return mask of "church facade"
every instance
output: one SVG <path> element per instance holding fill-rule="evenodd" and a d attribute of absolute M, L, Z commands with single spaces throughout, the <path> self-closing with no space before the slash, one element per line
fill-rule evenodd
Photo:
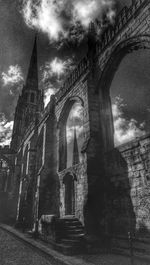
<path fill-rule="evenodd" d="M 68 216 L 75 216 L 84 225 L 86 233 L 100 236 L 106 234 L 127 236 L 129 232 L 150 231 L 150 193 L 149 189 L 150 183 L 150 136 L 146 135 L 131 142 L 117 148 L 114 147 L 114 130 L 110 94 L 110 86 L 116 70 L 124 56 L 134 50 L 150 48 L 150 2 L 145 0 L 135 0 L 129 8 L 125 6 L 116 19 L 116 24 L 112 27 L 108 27 L 102 34 L 99 41 L 95 39 L 95 33 L 93 23 L 91 26 L 88 39 L 88 52 L 64 83 L 62 88 L 52 97 L 44 110 L 43 94 L 38 87 L 37 54 L 36 42 L 35 40 L 26 82 L 19 97 L 15 113 L 14 125 L 11 144 L 12 183 L 13 197 L 15 204 L 14 216 L 17 222 L 21 222 L 25 215 L 29 227 L 33 228 L 36 222 L 43 215 L 55 215 L 61 218 Z M 82 118 L 79 123 L 76 118 L 74 105 L 78 108 Z M 68 125 L 68 119 L 71 112 L 73 117 L 71 125 Z M 2 155 L 7 158 L 7 153 Z"/>

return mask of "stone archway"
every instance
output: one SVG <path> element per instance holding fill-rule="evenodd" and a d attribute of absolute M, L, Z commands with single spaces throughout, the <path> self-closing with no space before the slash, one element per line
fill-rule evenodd
<path fill-rule="evenodd" d="M 65 211 L 65 215 L 74 215 L 75 213 L 75 184 L 76 176 L 71 174 L 72 173 L 68 173 L 64 176 L 63 181 L 64 186 L 65 184 L 65 194 L 64 201 Z"/>
<path fill-rule="evenodd" d="M 80 97 L 77 96 L 75 97 L 68 98 L 64 105 L 64 106 L 60 115 L 58 123 L 59 135 L 59 171 L 66 169 L 67 165 L 67 142 L 66 131 L 66 127 L 67 119 L 72 108 L 75 103 L 80 102 L 82 106 L 84 106 L 84 102 L 83 101 Z"/>
<path fill-rule="evenodd" d="M 113 51 L 110 56 L 105 58 L 105 66 L 100 78 L 98 85 L 96 89 L 99 94 L 100 112 L 100 125 L 104 152 L 106 152 L 114 148 L 114 132 L 113 119 L 110 94 L 110 89 L 112 81 L 117 70 L 121 62 L 126 55 L 126 54 L 131 53 L 136 50 L 143 49 L 150 49 L 150 36 L 146 35 L 140 35 L 142 36 L 133 37 L 121 42 L 115 47 Z"/>
<path fill-rule="evenodd" d="M 85 203 L 84 210 L 84 219 L 86 228 L 89 233 L 98 234 L 103 233 L 103 225 L 104 219 L 101 217 L 106 215 L 104 209 L 107 210 L 107 206 L 109 191 L 111 175 L 108 171 L 109 166 L 109 162 L 106 155 L 107 154 L 114 149 L 114 131 L 112 109 L 110 94 L 110 89 L 111 83 L 118 68 L 122 60 L 126 54 L 130 53 L 135 50 L 141 49 L 145 49 L 150 48 L 150 36 L 137 36 L 123 41 L 114 46 L 110 49 L 106 53 L 101 55 L 102 56 L 94 67 L 95 75 L 88 80 L 90 98 L 89 99 L 89 104 L 90 130 L 91 128 L 90 137 L 90 141 L 86 152 L 87 156 L 87 166 L 88 186 L 88 190 L 87 199 Z M 99 74 L 100 76 L 99 81 L 95 80 L 95 85 L 93 86 L 94 80 Z M 126 175 L 126 182 L 129 187 L 128 179 Z M 127 166 L 124 166 L 124 171 L 126 171 Z M 94 87 L 94 93 L 91 89 Z M 99 201 L 99 205 L 97 205 L 97 201 Z M 96 116 L 94 118 L 93 112 Z M 116 158 L 114 156 L 114 161 Z M 119 175 L 120 173 L 118 169 Z"/>
<path fill-rule="evenodd" d="M 92 233 L 97 233 L 99 227 L 99 234 L 103 233 L 103 223 L 106 227 L 106 231 L 112 228 L 107 229 L 107 224 L 109 228 L 109 219 L 110 219 L 108 210 L 108 219 L 105 220 L 106 213 L 109 208 L 109 203 L 114 199 L 110 199 L 112 194 L 116 192 L 114 188 L 111 183 L 112 178 L 114 173 L 112 169 L 108 170 L 111 163 L 107 156 L 110 152 L 114 150 L 114 131 L 112 109 L 110 94 L 111 83 L 118 68 L 122 60 L 128 53 L 132 53 L 132 51 L 142 49 L 150 49 L 150 36 L 138 36 L 123 41 L 119 43 L 116 47 L 113 47 L 113 52 L 106 54 L 102 65 L 103 69 L 98 83 L 96 89 L 99 106 L 98 105 L 99 133 L 99 137 L 101 145 L 101 159 L 105 158 L 104 159 L 104 163 L 99 163 L 99 167 L 97 171 L 97 177 L 94 182 L 90 169 L 97 168 L 95 167 L 89 166 L 90 160 L 89 158 L 88 163 L 88 179 L 91 180 L 92 185 L 88 184 L 88 192 L 87 201 L 85 205 L 85 220 L 87 229 Z M 114 166 L 116 163 L 116 170 L 119 178 L 120 174 L 119 161 L 120 161 L 124 162 L 123 168 L 123 172 L 127 172 L 127 166 L 126 161 L 122 157 L 119 151 L 118 151 L 119 162 L 117 157 L 117 153 L 114 153 Z M 130 185 L 127 173 L 124 173 L 124 182 L 127 188 L 125 195 L 129 200 L 129 209 L 131 206 L 131 210 L 133 217 L 135 223 L 135 218 L 130 196 Z M 102 202 L 103 203 L 96 208 L 96 201 Z M 119 191 L 122 184 L 120 180 L 119 187 Z M 104 219 L 101 217 L 104 216 Z M 118 190 L 117 193 L 118 196 Z"/>

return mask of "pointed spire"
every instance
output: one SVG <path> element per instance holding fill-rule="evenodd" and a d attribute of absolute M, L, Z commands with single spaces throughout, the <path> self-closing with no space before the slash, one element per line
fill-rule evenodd
<path fill-rule="evenodd" d="M 26 89 L 30 89 L 37 90 L 38 88 L 38 73 L 37 56 L 37 36 L 35 36 L 34 44 L 31 57 L 30 61 L 29 68 L 26 81 Z"/>
<path fill-rule="evenodd" d="M 74 127 L 74 138 L 73 153 L 73 165 L 75 165 L 79 163 L 79 153 L 77 139 L 76 131 L 76 127 Z"/>

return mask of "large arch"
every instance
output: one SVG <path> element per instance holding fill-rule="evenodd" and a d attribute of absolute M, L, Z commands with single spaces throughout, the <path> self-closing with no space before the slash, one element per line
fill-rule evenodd
<path fill-rule="evenodd" d="M 63 107 L 62 111 L 60 115 L 58 123 L 59 137 L 59 171 L 61 171 L 65 169 L 67 165 L 67 146 L 66 131 L 66 127 L 67 119 L 72 108 L 75 103 L 80 103 L 83 107 L 84 105 L 83 99 L 78 96 L 76 96 L 74 97 L 68 98 L 65 103 Z"/>
<path fill-rule="evenodd" d="M 119 43 L 114 49 L 114 50 L 109 58 L 106 58 L 106 64 L 99 80 L 98 85 L 96 88 L 96 92 L 99 93 L 100 107 L 100 120 L 103 140 L 104 146 L 104 151 L 106 152 L 113 148 L 114 146 L 114 131 L 113 120 L 111 104 L 110 91 L 110 87 L 115 74 L 121 62 L 126 55 L 126 54 L 130 53 L 135 50 L 144 49 L 150 49 L 150 35 L 141 35 L 139 36 L 130 38 L 126 40 Z"/>

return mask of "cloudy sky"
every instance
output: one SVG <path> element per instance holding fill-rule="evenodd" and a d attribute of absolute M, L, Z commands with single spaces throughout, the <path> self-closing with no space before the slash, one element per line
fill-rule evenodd
<path fill-rule="evenodd" d="M 86 50 L 86 40 L 85 35 L 89 22 L 96 18 L 100 19 L 105 13 L 110 23 L 113 21 L 117 10 L 121 9 L 123 5 L 130 4 L 131 0 L 118 0 L 117 2 L 112 0 L 61 0 L 57 1 L 47 0 L 0 0 L 0 101 L 0 144 L 5 143 L 9 143 L 13 122 L 16 101 L 22 85 L 26 78 L 30 58 L 34 40 L 35 34 L 38 33 L 38 51 L 39 83 L 42 88 L 44 83 L 49 80 L 46 87 L 45 94 L 46 104 L 52 91 L 59 87 L 69 69 L 73 69 L 74 66 L 84 54 Z M 137 136 L 147 130 L 149 126 L 145 120 L 148 120 L 148 116 L 150 109 L 148 100 L 149 90 L 149 62 L 150 56 L 148 52 L 141 52 L 138 55 L 134 53 L 123 60 L 113 81 L 111 91 L 113 105 L 114 119 L 116 132 L 116 142 L 119 144 L 132 136 Z M 141 101 L 140 110 L 139 109 L 139 101 Z M 145 99 L 147 104 L 144 105 Z M 134 96 L 136 92 L 136 99 Z"/>

